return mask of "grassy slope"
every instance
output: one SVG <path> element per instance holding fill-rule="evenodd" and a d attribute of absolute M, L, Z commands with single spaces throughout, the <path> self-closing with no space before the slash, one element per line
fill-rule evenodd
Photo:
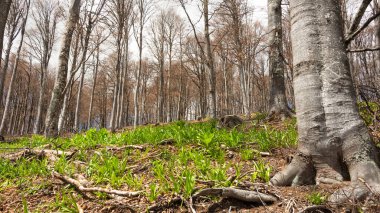
<path fill-rule="evenodd" d="M 291 149 L 296 146 L 296 137 L 295 120 L 288 120 L 283 123 L 275 124 L 260 124 L 254 120 L 236 129 L 228 130 L 215 128 L 215 122 L 194 123 L 176 122 L 171 124 L 158 126 L 145 126 L 135 129 L 113 134 L 104 129 L 98 130 L 92 129 L 82 134 L 77 134 L 70 137 L 50 140 L 40 136 L 19 139 L 11 144 L 7 143 L 0 144 L 0 150 L 1 154 L 18 151 L 16 148 L 32 148 L 50 144 L 56 149 L 66 151 L 77 150 L 76 154 L 69 160 L 62 156 L 50 169 L 46 159 L 25 158 L 13 163 L 0 158 L 0 211 L 8 212 L 14 210 L 21 213 L 27 210 L 33 212 L 77 212 L 81 207 L 87 212 L 107 211 L 107 208 L 115 208 L 114 204 L 109 204 L 110 198 L 105 194 L 97 193 L 95 200 L 85 199 L 83 194 L 77 192 L 74 188 L 51 177 L 51 170 L 73 177 L 77 174 L 81 174 L 90 181 L 90 185 L 130 191 L 144 191 L 143 195 L 136 198 L 128 198 L 122 202 L 134 207 L 139 212 L 146 211 L 148 206 L 179 196 L 187 198 L 197 189 L 211 186 L 218 187 L 235 186 L 267 182 L 271 176 L 285 164 L 285 160 Z M 329 189 L 311 187 L 281 190 L 281 195 L 293 197 L 304 205 L 319 204 L 324 202 Z M 111 151 L 107 151 L 107 147 L 120 147 L 124 145 L 142 145 L 146 150 L 131 149 Z M 197 209 L 204 210 L 217 200 L 213 199 L 196 204 Z M 257 151 L 269 151 L 273 154 L 269 157 L 261 157 Z M 165 145 L 159 143 L 166 139 L 174 139 L 174 144 Z M 269 207 L 269 211 L 280 211 L 276 207 L 284 210 L 285 206 Z M 123 212 L 122 205 L 116 208 Z M 288 200 L 284 197 L 283 202 Z"/>

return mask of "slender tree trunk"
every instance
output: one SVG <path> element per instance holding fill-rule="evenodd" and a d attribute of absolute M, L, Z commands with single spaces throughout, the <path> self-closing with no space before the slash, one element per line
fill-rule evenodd
<path fill-rule="evenodd" d="M 208 5 L 209 7 L 209 2 L 208 0 L 204 0 L 203 3 L 204 24 L 204 33 L 206 45 L 206 54 L 207 62 L 206 62 L 210 77 L 209 76 L 210 86 L 210 100 L 211 98 L 210 107 L 210 114 L 212 118 L 216 118 L 217 114 L 216 103 L 216 75 L 214 67 L 213 55 L 211 47 L 210 33 L 209 30 L 209 12 Z"/>
<path fill-rule="evenodd" d="M 99 47 L 97 47 L 96 61 L 95 68 L 93 75 L 93 83 L 91 93 L 90 103 L 89 108 L 88 122 L 88 128 L 89 128 L 93 127 L 91 125 L 92 114 L 94 98 L 95 89 L 96 85 L 98 69 L 99 65 L 99 53 L 100 55 Z"/>
<path fill-rule="evenodd" d="M 282 120 L 286 117 L 290 117 L 292 114 L 288 108 L 287 101 L 285 93 L 286 91 L 285 86 L 283 54 L 282 29 L 282 15 L 281 0 L 268 0 L 268 18 L 269 40 L 269 73 L 271 77 L 271 85 L 269 107 L 269 115 L 271 118 L 280 117 Z"/>
<path fill-rule="evenodd" d="M 40 86 L 38 102 L 37 107 L 37 111 L 36 120 L 34 126 L 33 133 L 35 134 L 39 134 L 40 132 L 41 122 L 42 118 L 43 102 L 44 92 L 46 89 L 46 80 L 47 78 L 46 73 L 47 69 L 43 70 L 45 71 L 41 71 L 40 76 Z"/>
<path fill-rule="evenodd" d="M 86 64 L 84 61 L 82 65 L 81 76 L 80 81 L 78 89 L 76 106 L 75 113 L 74 129 L 78 132 L 79 131 L 80 115 L 80 106 L 82 95 L 82 91 L 84 82 L 84 78 L 86 69 Z M 93 26 L 91 15 L 89 15 L 88 20 L 88 25 L 86 31 L 84 45 L 82 58 L 85 59 L 86 59 L 87 55 L 87 53 L 90 37 L 92 30 L 92 24 Z"/>
<path fill-rule="evenodd" d="M 62 47 L 59 57 L 59 66 L 57 76 L 55 82 L 49 107 L 47 112 L 45 128 L 45 137 L 56 137 L 58 134 L 58 125 L 59 115 L 61 110 L 64 97 L 64 89 L 66 85 L 67 74 L 68 68 L 68 64 L 70 52 L 72 37 L 77 23 L 79 19 L 80 5 L 80 0 L 72 0 L 71 9 L 70 7 L 69 17 L 66 24 L 65 33 L 63 36 L 63 40 Z"/>
<path fill-rule="evenodd" d="M 7 118 L 9 113 L 8 112 L 10 109 L 10 102 L 13 90 L 13 88 L 17 72 L 19 60 L 20 60 L 20 55 L 23 44 L 23 42 L 25 31 L 26 21 L 27 23 L 29 9 L 30 1 L 28 1 L 26 11 L 27 9 L 27 11 L 23 20 L 21 31 L 21 37 L 19 46 L 17 50 L 15 61 L 13 66 L 11 79 L 9 85 L 4 111 L 1 122 L 0 127 L 0 135 L 3 135 L 5 132 L 5 127 Z"/>
<path fill-rule="evenodd" d="M 164 55 L 164 41 L 163 36 L 164 38 L 164 33 L 161 33 L 162 39 L 161 37 L 160 46 L 160 59 L 159 64 L 160 62 L 159 85 L 158 106 L 158 121 L 160 122 L 164 122 L 164 104 L 165 100 L 164 87 L 165 84 L 164 79 L 164 66 L 165 62 Z"/>
<path fill-rule="evenodd" d="M 13 45 L 13 33 L 11 33 L 12 37 L 11 35 L 8 39 L 8 45 L 5 51 L 5 56 L 4 61 L 2 64 L 3 66 L 0 73 L 0 107 L 2 107 L 3 101 L 3 97 L 5 80 L 8 70 L 10 54 L 11 54 L 11 50 Z M 1 59 L 0 61 L 2 61 Z"/>
<path fill-rule="evenodd" d="M 142 52 L 143 46 L 142 42 L 143 42 L 142 38 L 143 34 L 143 23 L 140 23 L 140 30 L 139 35 L 140 33 L 139 40 L 139 65 L 136 77 L 136 83 L 134 97 L 134 127 L 136 128 L 137 124 L 138 126 L 139 118 L 139 105 L 138 101 L 139 97 L 139 93 L 141 85 L 141 81 L 142 63 Z"/>
<path fill-rule="evenodd" d="M 376 193 L 380 192 L 380 171 L 378 167 L 378 151 L 372 142 L 368 131 L 359 114 L 349 68 L 349 64 L 344 40 L 342 20 L 340 13 L 339 0 L 292 0 L 290 4 L 292 27 L 292 39 L 294 70 L 294 82 L 295 100 L 297 112 L 297 122 L 299 137 L 299 152 L 285 169 L 272 178 L 271 183 L 275 185 L 291 185 L 322 183 L 331 183 L 344 180 L 350 180 L 352 185 L 336 192 L 328 199 L 332 202 L 344 202 L 350 199 L 362 199 L 372 191 Z"/>

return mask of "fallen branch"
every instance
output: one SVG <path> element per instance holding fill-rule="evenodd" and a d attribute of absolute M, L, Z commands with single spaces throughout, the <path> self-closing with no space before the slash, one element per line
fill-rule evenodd
<path fill-rule="evenodd" d="M 148 208 L 147 212 L 159 212 L 169 208 L 171 208 L 182 205 L 182 204 L 186 204 L 182 198 L 180 197 L 176 197 L 167 202 L 161 203 L 156 204 L 149 207 Z"/>
<path fill-rule="evenodd" d="M 107 151 L 122 151 L 128 149 L 137 149 L 143 151 L 145 150 L 145 147 L 136 145 L 124 145 L 126 146 L 116 147 L 106 147 Z"/>
<path fill-rule="evenodd" d="M 58 158 L 62 156 L 66 156 L 69 160 L 76 152 L 55 150 L 42 149 L 24 149 L 22 151 L 6 155 L 0 156 L 3 158 L 12 161 L 16 161 L 24 157 L 35 156 L 42 158 L 48 158 L 50 162 L 54 162 L 59 159 Z"/>
<path fill-rule="evenodd" d="M 267 202 L 272 203 L 278 200 L 275 196 L 258 192 L 239 189 L 233 188 L 208 188 L 200 191 L 193 195 L 193 199 L 197 198 L 201 196 L 220 196 L 224 198 L 233 198 L 241 201 L 258 203 Z"/>
<path fill-rule="evenodd" d="M 121 196 L 124 197 L 134 197 L 138 196 L 142 194 L 142 191 L 132 192 L 128 191 L 116 190 L 103 188 L 97 187 L 85 187 L 78 181 L 74 179 L 64 175 L 60 174 L 57 172 L 53 171 L 52 173 L 54 177 L 55 177 L 67 183 L 72 185 L 78 190 L 84 193 L 86 192 L 90 192 L 92 193 L 96 192 L 100 192 L 108 194 Z"/>

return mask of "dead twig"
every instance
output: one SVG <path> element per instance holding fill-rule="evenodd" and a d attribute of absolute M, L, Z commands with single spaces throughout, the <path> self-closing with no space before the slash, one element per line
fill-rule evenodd
<path fill-rule="evenodd" d="M 275 196 L 258 192 L 256 191 L 251 191 L 233 188 L 208 188 L 200 191 L 193 195 L 193 199 L 197 198 L 201 196 L 220 196 L 224 198 L 233 198 L 241 201 L 250 202 L 261 203 L 265 202 L 272 203 L 278 200 Z"/>
<path fill-rule="evenodd" d="M 145 147 L 136 145 L 123 145 L 125 146 L 117 147 L 106 147 L 107 151 L 123 151 L 127 149 L 137 149 L 143 151 L 145 150 Z"/>
<path fill-rule="evenodd" d="M 176 197 L 165 203 L 160 203 L 150 206 L 147 211 L 150 212 L 160 212 L 164 210 L 165 209 L 172 208 L 178 206 L 179 206 L 185 203 L 186 204 L 184 201 L 181 197 Z"/>
<path fill-rule="evenodd" d="M 100 187 L 85 187 L 78 181 L 74 179 L 64 175 L 60 174 L 57 172 L 53 171 L 52 173 L 54 177 L 55 177 L 67 183 L 72 185 L 78 190 L 81 192 L 85 193 L 86 192 L 92 192 L 90 193 L 97 192 L 102 192 L 108 194 L 116 195 L 124 197 L 134 197 L 138 196 L 142 194 L 142 191 L 133 192 L 127 191 L 118 190 L 102 188 Z"/>
<path fill-rule="evenodd" d="M 74 152 L 68 151 L 53 150 L 45 149 L 27 149 L 14 153 L 11 154 L 0 156 L 4 159 L 6 159 L 14 162 L 24 157 L 33 156 L 35 156 L 43 158 L 48 158 L 50 162 L 54 162 L 59 159 L 58 158 L 62 156 L 66 156 L 68 160 L 69 159 L 73 157 L 72 156 L 77 152 L 75 150 Z"/>

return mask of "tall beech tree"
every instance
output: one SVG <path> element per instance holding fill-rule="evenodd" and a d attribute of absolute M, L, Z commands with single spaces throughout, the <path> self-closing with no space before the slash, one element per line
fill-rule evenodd
<path fill-rule="evenodd" d="M 59 63 L 58 70 L 50 103 L 47 113 L 45 125 L 45 137 L 54 137 L 58 135 L 58 121 L 63 102 L 67 76 L 68 68 L 69 57 L 71 45 L 72 37 L 76 26 L 79 19 L 80 5 L 80 0 L 72 0 L 69 13 L 69 16 L 66 23 L 65 30 L 63 37 L 61 50 L 59 56 Z"/>
<path fill-rule="evenodd" d="M 268 0 L 268 13 L 269 49 L 269 74 L 271 78 L 270 96 L 269 103 L 269 116 L 272 118 L 279 116 L 283 119 L 283 118 L 291 116 L 292 114 L 288 107 L 285 93 L 286 91 L 285 86 L 284 69 L 284 61 L 282 35 L 282 11 L 281 4 L 282 0 Z"/>
<path fill-rule="evenodd" d="M 380 192 L 380 170 L 378 166 L 378 152 L 372 141 L 366 126 L 360 116 L 358 110 L 349 65 L 343 31 L 343 22 L 340 11 L 339 0 L 291 0 L 290 4 L 292 49 L 293 49 L 295 103 L 297 111 L 297 122 L 299 137 L 298 153 L 287 167 L 272 178 L 270 182 L 275 185 L 295 185 L 321 183 L 333 183 L 347 180 L 351 180 L 351 185 L 335 192 L 329 199 L 332 202 L 343 202 L 350 198 L 361 199 L 371 192 Z"/>
<path fill-rule="evenodd" d="M 40 63 L 39 90 L 39 95 L 37 107 L 37 113 L 34 125 L 33 132 L 35 134 L 41 133 L 40 132 L 43 110 L 43 106 L 45 102 L 44 97 L 46 90 L 47 77 L 48 73 L 48 68 L 53 49 L 56 39 L 56 27 L 62 14 L 62 8 L 55 2 L 48 0 L 39 0 L 34 2 L 34 7 L 31 14 L 35 23 L 35 29 L 31 30 L 28 34 L 29 42 L 28 41 L 29 50 L 33 55 Z"/>

